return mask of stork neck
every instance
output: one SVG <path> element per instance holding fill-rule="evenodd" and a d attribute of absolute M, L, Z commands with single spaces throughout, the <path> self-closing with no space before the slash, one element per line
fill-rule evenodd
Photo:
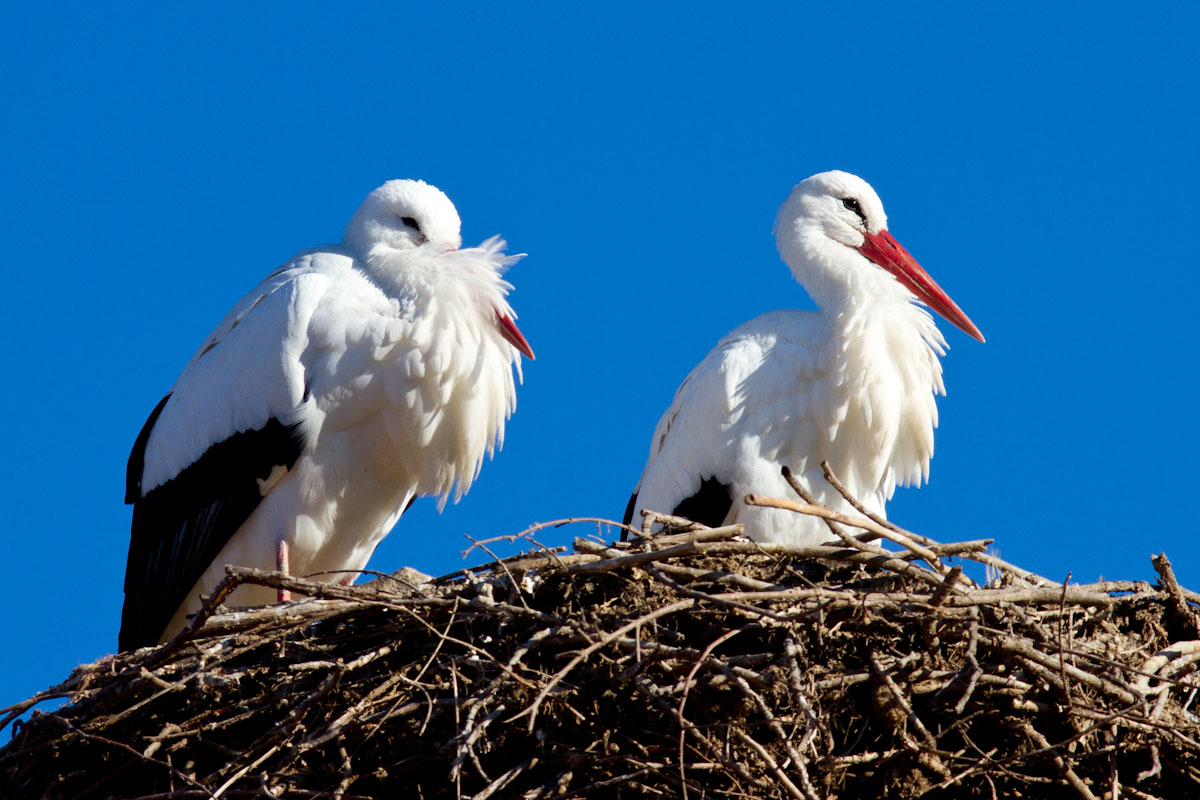
<path fill-rule="evenodd" d="M 884 291 L 849 291 L 837 293 L 827 293 L 823 299 L 813 298 L 818 302 L 821 314 L 826 319 L 831 338 L 842 346 L 858 341 L 880 337 L 891 351 L 916 350 L 928 350 L 937 355 L 944 355 L 946 343 L 928 311 L 916 303 L 909 292 L 888 276 L 883 275 L 894 287 L 884 287 Z"/>
<path fill-rule="evenodd" d="M 926 476 L 933 449 L 933 430 L 938 423 L 935 396 L 945 394 L 940 357 L 945 351 L 945 341 L 927 310 L 913 303 L 906 290 L 901 298 L 890 292 L 828 297 L 820 312 L 827 323 L 826 358 L 832 374 L 839 376 L 836 392 L 846 416 L 831 436 L 838 442 L 829 455 L 830 464 L 852 491 L 864 497 L 878 491 L 880 500 L 890 496 L 895 485 L 919 484 Z M 847 457 L 858 452 L 876 454 L 866 459 Z"/>
<path fill-rule="evenodd" d="M 366 258 L 359 258 L 357 264 L 392 296 L 399 298 L 419 297 L 433 293 L 439 277 L 439 266 L 436 257 L 431 258 L 429 252 L 415 249 L 398 250 L 383 244 L 376 244 L 366 252 Z"/>

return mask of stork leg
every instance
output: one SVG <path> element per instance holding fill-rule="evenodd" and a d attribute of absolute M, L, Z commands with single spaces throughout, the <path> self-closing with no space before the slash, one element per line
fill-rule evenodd
<path fill-rule="evenodd" d="M 288 556 L 288 546 L 286 541 L 281 540 L 277 542 L 276 551 L 276 569 L 286 575 L 289 575 Z M 278 602 L 291 602 L 291 594 L 289 590 L 280 588 L 277 595 Z"/>

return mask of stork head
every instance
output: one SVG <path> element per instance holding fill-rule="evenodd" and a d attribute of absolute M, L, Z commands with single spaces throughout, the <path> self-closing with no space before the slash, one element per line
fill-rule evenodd
<path fill-rule="evenodd" d="M 361 257 L 378 256 L 381 249 L 400 252 L 428 246 L 440 253 L 461 247 L 460 219 L 452 202 L 441 190 L 420 180 L 391 180 L 371 192 L 345 228 L 343 242 Z"/>
<path fill-rule="evenodd" d="M 488 269 L 467 269 L 464 274 L 481 283 L 474 286 L 482 298 L 481 305 L 490 306 L 500 336 L 528 358 L 534 358 L 532 349 L 513 321 L 514 314 L 504 299 L 508 285 L 501 277 L 502 268 L 518 258 L 495 255 L 505 244 L 497 236 L 492 239 L 493 246 L 459 251 L 462 243 L 460 218 L 452 202 L 441 190 L 420 180 L 391 180 L 370 193 L 347 225 L 343 237 L 343 245 L 375 271 L 377 276 L 400 281 L 407 269 L 423 263 L 427 265 L 468 262 Z"/>
<path fill-rule="evenodd" d="M 908 299 L 918 299 L 975 339 L 983 341 L 983 335 L 962 311 L 887 230 L 887 218 L 878 195 L 863 179 L 845 172 L 835 170 L 815 175 L 797 184 L 780 209 L 776 222 L 777 247 L 797 278 L 823 307 L 827 302 L 905 292 Z"/>

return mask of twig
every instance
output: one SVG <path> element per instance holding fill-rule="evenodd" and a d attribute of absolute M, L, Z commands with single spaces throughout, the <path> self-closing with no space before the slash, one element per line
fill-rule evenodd
<path fill-rule="evenodd" d="M 746 504 L 784 509 L 819 517 L 825 520 L 863 529 L 894 542 L 911 551 L 942 575 L 949 570 L 934 553 L 905 534 L 878 524 L 871 519 L 849 516 L 812 503 L 800 503 L 782 498 L 772 498 L 752 494 L 745 497 Z M 863 548 L 868 547 L 846 536 L 847 543 Z M 880 549 L 874 548 L 873 552 L 886 553 Z M 835 532 L 841 529 L 834 528 Z"/>
<path fill-rule="evenodd" d="M 897 526 L 867 509 L 859 500 L 852 495 L 836 476 L 827 460 L 823 460 L 820 465 L 826 480 L 845 500 L 861 514 L 882 527 L 891 529 L 896 532 L 904 533 L 911 538 L 924 544 L 930 544 L 932 541 L 900 530 Z"/>
<path fill-rule="evenodd" d="M 739 728 L 733 728 L 730 732 L 740 741 L 751 749 L 770 769 L 774 775 L 787 790 L 790 796 L 799 800 L 820 800 L 814 795 L 806 795 L 794 784 L 770 754 L 756 741 Z"/>
<path fill-rule="evenodd" d="M 1195 609 L 1189 606 L 1179 585 L 1170 562 L 1165 553 L 1161 553 L 1151 558 L 1151 562 L 1160 577 L 1161 585 L 1171 599 L 1175 615 L 1194 638 L 1200 638 L 1200 617 Z"/>
<path fill-rule="evenodd" d="M 1052 761 L 1058 770 L 1066 779 L 1082 800 L 1098 800 L 1086 784 L 1065 761 L 1059 753 L 1058 749 L 1051 745 L 1043 735 L 1027 722 L 1021 722 L 1016 725 L 1024 734 L 1040 748 L 1049 753 Z"/>

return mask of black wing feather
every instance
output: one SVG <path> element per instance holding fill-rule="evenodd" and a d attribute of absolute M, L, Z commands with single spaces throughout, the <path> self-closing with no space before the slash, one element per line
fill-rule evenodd
<path fill-rule="evenodd" d="M 627 526 L 631 525 L 632 519 L 634 515 L 636 506 L 636 501 L 639 493 L 636 490 L 629 498 L 622 522 Z M 628 536 L 628 531 L 623 529 L 621 532 L 621 541 L 626 541 Z"/>
<path fill-rule="evenodd" d="M 127 465 L 127 478 L 125 500 L 125 504 L 133 504 L 142 497 L 141 484 L 144 468 L 145 450 L 152 430 L 171 395 L 169 392 L 157 405 L 151 413 L 138 435 L 133 446 Z"/>
<path fill-rule="evenodd" d="M 712 527 L 718 527 L 722 525 L 732 506 L 732 496 L 729 485 L 721 482 L 714 477 L 704 478 L 697 493 L 681 501 L 672 512 L 672 514 Z"/>
<path fill-rule="evenodd" d="M 731 487 L 713 477 L 703 478 L 698 492 L 682 501 L 670 513 L 713 528 L 722 525 L 732 506 L 732 498 Z M 634 491 L 629 500 L 623 518 L 623 524 L 630 525 L 635 514 L 638 492 Z M 627 540 L 628 532 L 623 530 L 621 536 L 622 541 Z"/>
<path fill-rule="evenodd" d="M 268 478 L 276 465 L 292 468 L 305 446 L 298 424 L 286 425 L 273 418 L 259 430 L 240 432 L 210 447 L 202 456 L 171 479 L 142 495 L 141 483 L 146 445 L 154 425 L 170 394 L 155 408 L 134 444 L 127 470 L 127 498 L 134 506 L 125 582 L 125 595 L 118 649 L 124 651 L 157 643 L 185 596 L 262 499 L 258 480 Z"/>

